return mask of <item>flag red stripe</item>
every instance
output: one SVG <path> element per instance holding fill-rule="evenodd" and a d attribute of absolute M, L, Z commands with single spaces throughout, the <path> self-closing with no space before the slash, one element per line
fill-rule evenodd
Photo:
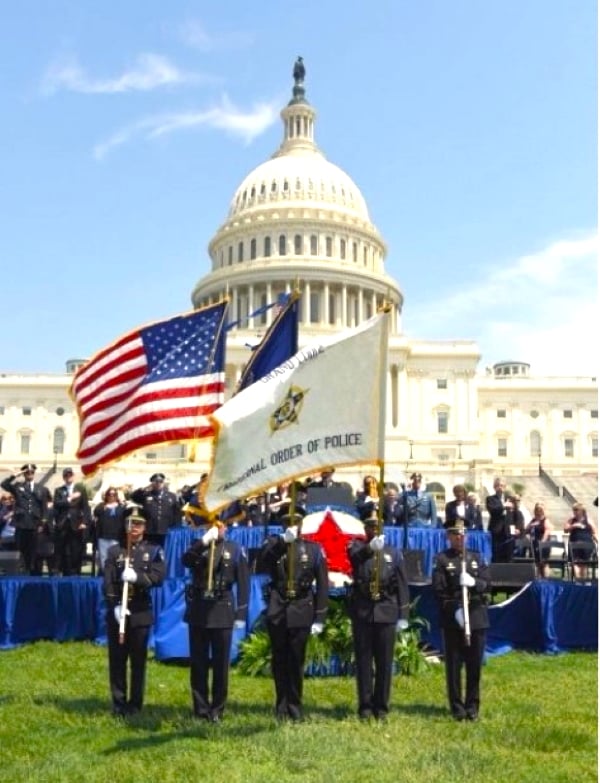
<path fill-rule="evenodd" d="M 132 392 L 126 392 L 105 402 L 100 401 L 86 410 L 86 417 L 88 421 L 95 415 L 95 420 L 86 425 L 82 432 L 88 434 L 96 429 L 98 425 L 104 422 L 107 418 L 112 420 L 125 415 L 128 411 L 137 406 L 151 401 L 182 398 L 194 395 L 200 395 L 204 396 L 224 393 L 224 381 L 209 382 L 205 384 L 200 381 L 197 386 L 179 388 L 163 389 L 159 391 L 152 391 L 153 384 L 142 386 L 132 396 Z M 119 408 L 119 403 L 127 401 L 126 405 Z M 106 411 L 105 416 L 96 416 L 96 415 Z"/>
<path fill-rule="evenodd" d="M 77 456 L 83 459 L 100 452 L 109 443 L 116 440 L 121 436 L 134 428 L 158 421 L 163 422 L 184 417 L 195 419 L 205 417 L 216 409 L 217 405 L 211 404 L 203 406 L 196 405 L 187 407 L 173 408 L 163 411 L 152 411 L 137 416 L 133 413 L 115 429 L 113 429 L 102 438 L 91 445 L 86 446 L 86 441 L 91 435 L 85 437 L 78 452 Z M 98 430 L 101 432 L 106 428 L 102 427 Z M 167 425 L 162 429 L 168 429 Z"/>

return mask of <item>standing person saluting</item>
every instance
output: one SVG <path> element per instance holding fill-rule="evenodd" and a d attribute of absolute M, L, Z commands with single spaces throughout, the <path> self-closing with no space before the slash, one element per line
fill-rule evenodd
<path fill-rule="evenodd" d="M 257 570 L 270 576 L 266 611 L 267 629 L 271 642 L 272 666 L 276 695 L 275 713 L 278 720 L 302 720 L 302 700 L 305 657 L 310 633 L 317 635 L 323 631 L 328 601 L 328 573 L 326 559 L 319 544 L 302 539 L 300 529 L 304 513 L 298 509 L 282 516 L 280 520 L 285 529 L 281 535 L 267 538 L 258 557 Z"/>
<path fill-rule="evenodd" d="M 138 506 L 130 506 L 128 518 L 127 547 L 114 546 L 109 549 L 104 571 L 104 591 L 107 603 L 107 622 L 110 688 L 114 715 L 120 717 L 139 712 L 143 705 L 148 641 L 153 618 L 153 611 L 150 590 L 161 585 L 165 577 L 165 560 L 162 548 L 144 540 L 146 520 Z M 127 687 L 127 670 L 128 660 L 130 665 L 130 688 Z M 127 602 L 123 602 L 123 596 L 127 596 Z"/>
<path fill-rule="evenodd" d="M 489 570 L 477 552 L 465 550 L 465 535 L 464 522 L 458 520 L 454 526 L 446 529 L 450 547 L 436 557 L 431 583 L 439 606 L 443 642 L 448 700 L 452 716 L 457 720 L 477 720 L 480 706 L 480 677 L 486 640 L 486 630 L 489 626 L 487 598 L 490 588 Z M 464 665 L 466 672 L 466 689 L 464 699 L 462 695 L 461 673 Z"/>
<path fill-rule="evenodd" d="M 194 716 L 215 723 L 222 719 L 228 692 L 228 681 L 233 628 L 244 629 L 246 625 L 249 588 L 249 571 L 246 556 L 237 542 L 225 540 L 225 526 L 221 521 L 216 521 L 182 556 L 182 564 L 192 571 L 192 583 L 186 587 L 186 610 L 184 619 L 188 623 L 191 667 L 190 678 Z M 209 689 L 209 672 L 212 666 L 212 689 Z M 237 587 L 237 595 L 234 601 L 233 585 Z"/>

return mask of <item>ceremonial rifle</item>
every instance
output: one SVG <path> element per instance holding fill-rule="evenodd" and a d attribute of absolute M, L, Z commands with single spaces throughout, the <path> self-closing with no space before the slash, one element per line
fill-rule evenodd
<path fill-rule="evenodd" d="M 380 586 L 381 578 L 381 557 L 382 553 L 379 550 L 374 553 L 374 561 L 371 579 L 370 590 L 372 600 L 377 601 L 381 598 Z M 377 524 L 375 532 L 375 537 L 380 536 L 383 530 L 383 509 L 384 467 L 382 463 L 380 466 L 380 475 L 378 485 L 378 489 L 379 501 L 377 511 Z"/>
<path fill-rule="evenodd" d="M 462 603 L 464 622 L 465 645 L 470 646 L 471 636 L 469 609 L 469 598 L 468 587 L 463 583 L 462 590 Z M 462 552 L 461 571 L 464 576 L 467 573 L 466 560 L 466 532 L 463 527 Z"/>
<path fill-rule="evenodd" d="M 119 643 L 122 644 L 125 642 L 125 635 L 126 617 L 129 594 L 129 581 L 124 581 L 123 583 L 121 599 L 121 611 L 119 625 Z M 126 535 L 127 539 L 126 546 L 126 553 L 124 565 L 124 570 L 130 568 L 131 550 L 131 535 L 132 523 L 131 518 L 128 518 L 127 525 L 127 531 Z"/>

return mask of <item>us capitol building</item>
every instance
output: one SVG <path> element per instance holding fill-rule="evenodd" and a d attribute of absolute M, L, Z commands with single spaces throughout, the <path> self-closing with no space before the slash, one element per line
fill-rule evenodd
<path fill-rule="evenodd" d="M 227 347 L 227 388 L 232 391 L 250 355 L 248 345 L 257 343 L 271 320 L 272 309 L 257 317 L 248 316 L 296 287 L 300 292 L 300 344 L 355 326 L 372 315 L 385 302 L 392 303 L 387 379 L 386 478 L 397 483 L 417 468 L 440 502 L 452 497 L 452 485 L 468 481 L 484 495 L 491 490 L 494 475 L 517 477 L 524 483 L 537 480 L 542 468 L 561 485 L 588 479 L 587 496 L 597 482 L 598 430 L 597 382 L 595 377 L 534 377 L 526 361 L 500 361 L 491 368 L 479 370 L 480 354 L 476 342 L 455 339 L 434 341 L 409 340 L 402 332 L 403 295 L 399 283 L 385 271 L 386 244 L 371 219 L 365 199 L 352 179 L 323 155 L 315 141 L 316 112 L 305 96 L 304 67 L 300 58 L 295 66 L 292 98 L 281 112 L 283 139 L 275 154 L 245 177 L 233 195 L 226 218 L 209 243 L 210 271 L 194 285 L 191 296 L 195 308 L 230 297 L 230 319 L 241 324 L 229 332 Z M 78 418 L 67 389 L 81 360 L 69 360 L 64 375 L 0 374 L 0 474 L 24 462 L 35 461 L 40 471 L 77 464 Z M 206 466 L 207 445 L 200 444 L 195 464 L 187 460 L 187 446 L 177 445 L 138 452 L 103 472 L 104 482 L 147 484 L 149 471 L 164 470 L 173 488 L 195 481 Z M 367 465 L 337 472 L 356 487 L 373 466 Z M 357 384 L 363 370 L 357 367 Z"/>

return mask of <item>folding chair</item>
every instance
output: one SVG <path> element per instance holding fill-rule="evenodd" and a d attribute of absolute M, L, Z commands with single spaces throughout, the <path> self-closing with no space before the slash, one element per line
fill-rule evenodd
<path fill-rule="evenodd" d="M 577 541 L 573 542 L 569 541 L 568 550 L 568 556 L 571 576 L 571 580 L 575 582 L 588 582 L 597 580 L 598 557 L 597 546 L 594 541 Z"/>

